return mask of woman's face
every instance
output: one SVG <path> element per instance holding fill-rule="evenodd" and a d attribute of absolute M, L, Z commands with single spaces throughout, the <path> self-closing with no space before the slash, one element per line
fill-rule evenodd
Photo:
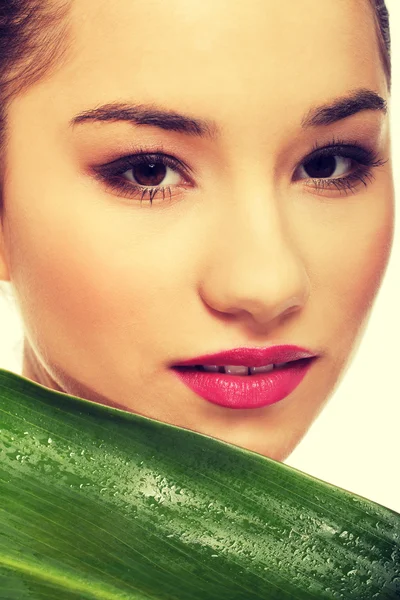
<path fill-rule="evenodd" d="M 378 100 L 371 106 L 371 94 L 359 95 L 359 102 L 343 103 L 335 110 L 317 111 L 363 89 L 388 99 L 386 80 L 378 53 L 373 14 L 367 0 L 326 1 L 220 0 L 119 1 L 77 0 L 70 7 L 71 44 L 67 58 L 53 74 L 14 99 L 9 111 L 9 132 L 3 188 L 3 279 L 11 279 L 26 330 L 23 375 L 51 388 L 132 411 L 230 442 L 283 461 L 303 436 L 336 385 L 356 347 L 387 264 L 392 239 L 393 195 L 388 117 Z M 216 405 L 186 386 L 171 367 L 193 358 L 238 347 L 261 347 L 294 343 L 317 355 L 300 384 L 278 403 L 254 408 L 234 408 Z M 148 123 L 149 112 L 166 111 L 207 122 L 207 127 L 158 116 Z M 131 164 L 138 152 L 170 156 L 166 167 L 157 156 L 145 164 Z M 316 149 L 335 145 L 321 157 L 308 158 Z"/>

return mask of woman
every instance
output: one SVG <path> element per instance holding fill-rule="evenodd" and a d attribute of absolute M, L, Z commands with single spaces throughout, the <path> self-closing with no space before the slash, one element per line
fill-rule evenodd
<path fill-rule="evenodd" d="M 204 433 L 282 461 L 288 457 L 324 406 L 356 350 L 386 268 L 393 237 L 393 190 L 389 131 L 390 65 L 387 14 L 383 0 L 248 2 L 221 0 L 99 3 L 95 0 L 55 1 L 2 1 L 1 58 L 2 125 L 0 278 L 11 283 L 25 327 L 23 375 L 47 387 Z"/>

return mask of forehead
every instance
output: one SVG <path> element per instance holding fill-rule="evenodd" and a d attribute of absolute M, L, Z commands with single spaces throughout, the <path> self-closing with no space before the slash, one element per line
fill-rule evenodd
<path fill-rule="evenodd" d="M 73 110 L 117 100 L 163 103 L 167 107 L 192 113 L 201 112 L 206 118 L 211 111 L 217 120 L 234 113 L 234 98 L 241 107 L 244 101 L 251 112 L 258 115 L 261 111 L 282 112 L 282 107 L 305 109 L 319 100 L 323 101 L 355 88 L 365 87 L 383 90 L 384 74 L 380 63 L 372 9 L 368 0 L 230 0 L 91 0 L 74 0 L 69 14 L 71 35 L 69 60 L 47 83 L 53 96 L 62 93 L 63 104 Z"/>

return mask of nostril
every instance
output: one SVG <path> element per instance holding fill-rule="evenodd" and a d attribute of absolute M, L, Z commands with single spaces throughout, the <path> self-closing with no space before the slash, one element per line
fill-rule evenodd
<path fill-rule="evenodd" d="M 286 302 L 281 310 L 280 315 L 281 317 L 285 317 L 291 314 L 300 310 L 304 304 L 298 297 L 295 297 L 290 299 Z"/>

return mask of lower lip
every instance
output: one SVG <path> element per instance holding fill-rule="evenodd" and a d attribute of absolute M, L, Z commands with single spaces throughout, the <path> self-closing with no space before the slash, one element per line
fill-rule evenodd
<path fill-rule="evenodd" d="M 260 408 L 277 403 L 285 398 L 301 383 L 312 363 L 313 359 L 308 358 L 294 361 L 286 366 L 268 372 L 245 376 L 199 371 L 194 368 L 175 367 L 174 371 L 178 376 L 192 391 L 213 403 L 227 408 L 240 409 Z"/>

